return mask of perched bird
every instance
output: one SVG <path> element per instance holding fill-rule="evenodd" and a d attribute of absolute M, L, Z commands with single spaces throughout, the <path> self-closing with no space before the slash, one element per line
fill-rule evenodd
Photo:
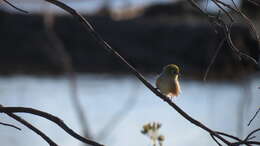
<path fill-rule="evenodd" d="M 180 71 L 178 66 L 174 64 L 171 64 L 164 67 L 162 72 L 158 77 L 156 81 L 156 86 L 160 91 L 162 94 L 170 98 L 171 100 L 174 97 L 178 96 L 180 93 L 180 87 L 178 79 L 179 73 Z"/>

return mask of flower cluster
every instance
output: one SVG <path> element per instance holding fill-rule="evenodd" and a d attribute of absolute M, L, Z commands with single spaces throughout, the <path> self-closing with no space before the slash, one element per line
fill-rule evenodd
<path fill-rule="evenodd" d="M 159 123 L 154 122 L 150 123 L 143 125 L 143 129 L 141 131 L 142 134 L 146 135 L 151 139 L 154 144 L 155 145 L 156 145 L 156 141 L 158 141 L 159 145 L 163 145 L 162 144 L 165 139 L 165 137 L 163 135 L 159 134 L 159 129 L 160 129 L 162 125 Z"/>

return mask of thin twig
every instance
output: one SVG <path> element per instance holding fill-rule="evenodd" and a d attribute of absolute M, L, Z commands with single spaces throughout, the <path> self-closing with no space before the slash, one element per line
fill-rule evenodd
<path fill-rule="evenodd" d="M 215 142 L 220 146 L 222 146 L 215 137 L 211 134 L 210 135 Z"/>
<path fill-rule="evenodd" d="M 2 125 L 14 128 L 21 131 L 21 128 L 18 127 L 14 125 L 2 122 L 0 122 L 0 125 Z"/>
<path fill-rule="evenodd" d="M 243 17 L 251 28 L 253 32 L 254 33 L 258 43 L 259 45 L 260 38 L 259 40 L 259 35 L 258 34 L 255 26 L 249 18 L 243 13 L 242 13 L 240 9 L 239 8 L 239 13 L 241 16 L 242 17 Z"/>
<path fill-rule="evenodd" d="M 210 70 L 211 67 L 215 61 L 216 58 L 219 52 L 225 41 L 225 38 L 223 38 L 219 44 L 218 47 L 215 52 L 214 55 L 211 60 L 210 63 L 207 68 L 205 74 L 203 78 L 204 81 L 206 81 L 206 79 Z"/>
<path fill-rule="evenodd" d="M 251 140 L 255 138 L 256 138 L 256 136 L 252 136 L 250 137 L 246 140 Z"/>
<path fill-rule="evenodd" d="M 210 15 L 202 10 L 197 3 L 193 0 L 188 0 L 189 3 L 195 8 L 208 18 L 211 18 L 214 17 Z"/>
<path fill-rule="evenodd" d="M 70 135 L 75 138 L 84 143 L 89 144 L 95 146 L 105 146 L 94 141 L 88 139 L 81 136 L 75 132 L 65 124 L 62 120 L 55 116 L 45 112 L 35 109 L 31 108 L 19 107 L 1 107 L 0 105 L 0 112 L 5 113 L 28 113 L 36 115 L 42 117 L 51 121 L 55 123 L 56 124 Z"/>
<path fill-rule="evenodd" d="M 221 6 L 220 5 L 218 1 L 219 0 L 212 0 L 214 4 L 224 12 L 229 18 L 231 22 L 234 22 L 234 19 L 229 12 L 228 12 Z"/>
<path fill-rule="evenodd" d="M 254 58 L 250 56 L 245 53 L 241 52 L 234 44 L 231 37 L 231 33 L 230 31 L 233 25 L 233 23 L 229 24 L 231 25 L 224 24 L 226 23 L 222 21 L 224 20 L 220 20 L 220 19 L 218 20 L 220 24 L 221 24 L 226 38 L 229 46 L 233 51 L 234 52 L 236 53 L 240 60 L 241 60 L 241 57 L 245 58 L 249 60 L 253 63 L 257 65 L 258 63 Z"/>
<path fill-rule="evenodd" d="M 260 128 L 259 128 L 257 129 L 256 129 L 249 133 L 247 137 L 246 136 L 245 141 L 249 140 L 250 138 L 251 140 L 251 136 L 255 133 L 260 131 Z"/>
<path fill-rule="evenodd" d="M 41 131 L 37 128 L 22 118 L 12 113 L 7 112 L 6 114 L 11 117 L 17 121 L 21 123 L 33 131 L 40 136 L 48 143 L 49 143 L 50 146 L 58 146 L 57 144 L 46 135 Z M 3 108 L 5 107 L 0 107 Z"/>
<path fill-rule="evenodd" d="M 238 141 L 243 141 L 237 137 L 230 135 L 226 133 L 216 131 L 216 133 L 217 133 L 221 135 L 225 136 Z"/>
<path fill-rule="evenodd" d="M 249 2 L 259 7 L 260 7 L 260 3 L 257 2 L 253 0 L 246 0 Z"/>
<path fill-rule="evenodd" d="M 219 134 L 227 137 L 237 141 L 240 142 L 241 142 L 246 145 L 249 146 L 251 145 L 249 144 L 244 143 L 242 142 L 247 142 L 247 140 L 242 140 L 239 138 L 229 134 L 221 132 L 216 131 L 216 133 L 218 133 Z"/>
<path fill-rule="evenodd" d="M 241 142 L 237 142 L 231 143 L 231 146 L 237 146 L 245 144 L 245 145 L 249 145 L 253 144 L 256 145 L 260 145 L 260 142 L 258 141 L 239 141 Z"/>
<path fill-rule="evenodd" d="M 237 5 L 234 1 L 235 0 L 231 0 L 233 4 L 233 5 L 235 8 L 235 9 L 239 10 L 238 6 Z"/>
<path fill-rule="evenodd" d="M 221 19 L 217 16 L 212 16 L 203 11 L 196 2 L 193 1 L 195 0 L 188 0 L 189 3 L 198 10 L 209 19 L 209 21 L 218 26 L 221 26 L 224 33 L 227 41 L 231 49 L 236 53 L 240 60 L 241 60 L 241 57 L 247 58 L 249 60 L 253 63 L 257 65 L 258 63 L 254 58 L 242 52 L 237 48 L 236 47 L 233 43 L 232 39 L 231 38 L 230 29 L 233 25 L 234 22 L 232 22 L 229 26 Z M 214 0 L 212 1 L 216 3 L 217 7 L 218 5 L 221 9 L 222 7 L 218 4 L 219 0 Z M 253 30 L 255 30 L 253 25 L 250 24 Z M 257 39 L 258 37 L 257 32 L 255 31 L 254 31 L 256 35 L 257 35 Z M 222 5 L 226 6 L 225 3 L 222 3 Z M 229 6 L 229 8 L 232 8 L 234 10 L 236 9 Z M 226 13 L 229 13 L 227 12 L 223 11 Z M 236 11 L 236 12 L 240 13 L 237 11 Z M 250 23 L 250 22 L 251 21 L 247 22 Z"/>
<path fill-rule="evenodd" d="M 126 65 L 127 69 L 128 67 L 132 73 L 148 88 L 156 95 L 164 101 L 166 102 L 180 114 L 187 120 L 194 124 L 195 125 L 203 129 L 209 133 L 209 134 L 213 134 L 214 136 L 218 138 L 226 144 L 228 145 L 231 143 L 225 139 L 221 136 L 216 133 L 212 130 L 200 122 L 196 120 L 189 115 L 185 112 L 168 98 L 162 94 L 157 90 L 132 66 L 115 50 L 106 42 L 104 41 L 94 29 L 92 25 L 82 16 L 75 10 L 63 3 L 57 0 L 45 0 L 63 9 L 68 12 L 80 21 L 80 22 L 88 32 L 92 35 L 95 40 L 107 50 L 113 54 L 115 56 L 120 59 L 123 64 Z"/>
<path fill-rule="evenodd" d="M 235 7 L 236 8 L 234 8 L 227 4 L 219 0 L 213 0 L 219 3 L 233 11 L 240 15 L 245 21 L 246 19 L 246 22 L 250 27 L 252 31 L 255 35 L 256 38 L 259 44 L 260 39 L 259 41 L 259 36 L 255 27 L 255 26 L 249 18 L 238 8 L 234 1 L 235 0 L 231 0 L 233 4 Z"/>
<path fill-rule="evenodd" d="M 247 126 L 251 126 L 250 125 L 254 119 L 255 119 L 257 115 L 260 111 L 260 108 L 258 108 L 258 109 L 254 115 L 249 122 Z"/>
<path fill-rule="evenodd" d="M 30 13 L 22 9 L 17 7 L 8 1 L 7 0 L 3 0 L 3 1 L 15 9 L 23 13 L 29 14 L 27 13 Z"/>
<path fill-rule="evenodd" d="M 228 4 L 227 4 L 224 2 L 220 0 L 215 0 L 216 2 L 230 9 L 231 10 L 235 11 L 235 12 L 239 13 L 240 12 L 236 9 L 235 8 L 237 8 L 236 4 L 233 2 L 233 5 L 236 7 L 234 8 L 230 5 Z"/>

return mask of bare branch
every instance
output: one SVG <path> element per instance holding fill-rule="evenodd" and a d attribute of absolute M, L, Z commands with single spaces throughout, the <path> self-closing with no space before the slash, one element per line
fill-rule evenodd
<path fill-rule="evenodd" d="M 228 12 L 220 5 L 218 0 L 212 0 L 214 4 L 222 10 L 229 18 L 231 22 L 234 22 L 234 19 L 229 12 Z"/>
<path fill-rule="evenodd" d="M 234 44 L 231 37 L 231 33 L 230 30 L 233 25 L 233 23 L 228 26 L 223 20 L 218 19 L 219 25 L 220 23 L 222 27 L 226 38 L 229 45 L 232 50 L 236 53 L 240 60 L 241 60 L 241 57 L 245 58 L 249 60 L 253 63 L 257 65 L 258 63 L 255 59 L 248 55 L 240 51 Z"/>
<path fill-rule="evenodd" d="M 235 8 L 235 9 L 239 10 L 239 8 L 238 7 L 234 1 L 235 0 L 231 0 Z"/>
<path fill-rule="evenodd" d="M 236 53 L 240 60 L 241 60 L 241 57 L 243 57 L 251 61 L 252 63 L 257 65 L 258 63 L 255 59 L 248 55 L 242 52 L 237 48 L 236 47 L 233 43 L 232 39 L 231 38 L 230 29 L 232 26 L 234 22 L 233 23 L 232 19 L 233 21 L 232 16 L 229 16 L 232 23 L 229 25 L 228 25 L 224 22 L 225 21 L 221 19 L 217 16 L 214 16 L 210 15 L 202 10 L 196 2 L 193 1 L 195 0 L 188 0 L 188 1 L 191 5 L 197 9 L 204 15 L 209 19 L 209 21 L 218 26 L 222 26 L 221 27 L 225 35 L 225 37 L 231 49 Z M 231 7 L 231 6 L 224 3 L 218 0 L 211 0 L 225 13 L 227 14 L 225 15 L 230 15 L 217 3 L 219 2 L 224 6 L 225 6 L 235 11 L 240 14 L 243 18 L 247 20 L 247 24 L 248 22 L 256 35 L 257 40 L 258 38 L 258 43 L 259 41 L 258 36 L 255 28 L 251 21 L 247 19 L 247 17 L 243 14 L 241 14 L 242 12 L 235 9 Z"/>
<path fill-rule="evenodd" d="M 242 144 L 244 144 L 248 146 L 251 146 L 250 143 L 244 143 L 249 141 L 245 140 L 242 140 L 237 137 L 234 136 L 226 133 L 216 131 L 216 133 L 218 133 L 219 134 L 227 137 L 237 141 Z M 239 144 L 238 144 L 236 145 L 241 145 Z M 234 144 L 233 142 L 232 144 Z"/>
<path fill-rule="evenodd" d="M 7 0 L 3 0 L 3 1 L 15 9 L 23 13 L 26 13 L 27 15 L 28 12 L 22 9 L 17 7 L 8 1 Z"/>
<path fill-rule="evenodd" d="M 260 145 L 260 142 L 256 141 L 243 141 L 239 142 L 235 142 L 230 145 L 234 146 L 232 145 L 236 146 L 246 144 L 244 145 L 249 145 L 253 144 L 256 145 Z"/>
<path fill-rule="evenodd" d="M 222 39 L 220 43 L 219 44 L 219 45 L 214 54 L 214 55 L 211 60 L 210 63 L 207 68 L 205 74 L 203 78 L 204 81 L 206 81 L 206 79 L 210 70 L 211 67 L 215 61 L 216 58 L 219 52 L 225 41 L 225 37 L 224 39 Z"/>
<path fill-rule="evenodd" d="M 75 138 L 84 143 L 89 144 L 95 146 L 103 146 L 103 145 L 91 140 L 85 138 L 81 136 L 75 132 L 65 124 L 62 120 L 57 117 L 45 112 L 35 109 L 31 108 L 19 107 L 4 107 L 0 106 L 0 112 L 9 114 L 10 113 L 28 113 L 36 115 L 42 117 L 51 121 L 55 123 L 56 124 L 70 135 Z"/>
<path fill-rule="evenodd" d="M 259 7 L 260 7 L 260 3 L 256 2 L 258 1 L 250 0 L 246 0 L 249 2 Z"/>
<path fill-rule="evenodd" d="M 260 130 L 260 128 L 256 129 L 249 133 L 248 135 L 245 139 L 245 141 L 251 139 L 250 137 L 257 132 L 259 132 Z"/>
<path fill-rule="evenodd" d="M 18 127 L 14 125 L 2 122 L 0 122 L 0 125 L 2 125 L 14 128 L 21 131 L 21 128 Z"/>
<path fill-rule="evenodd" d="M 222 146 L 222 144 L 220 144 L 216 138 L 211 134 L 210 135 L 215 142 L 220 146 Z"/>
<path fill-rule="evenodd" d="M 234 8 L 227 4 L 219 0 L 214 0 L 212 1 L 216 1 L 216 2 L 221 4 L 226 7 L 240 15 L 246 22 L 250 27 L 251 28 L 253 33 L 254 33 L 256 38 L 258 41 L 259 43 L 260 39 L 259 41 L 259 36 L 255 27 L 251 20 L 238 8 L 234 1 L 235 0 L 231 0 L 233 4 L 235 7 L 236 8 Z M 226 13 L 225 10 L 224 12 Z"/>
<path fill-rule="evenodd" d="M 189 3 L 195 8 L 208 18 L 211 18 L 214 17 L 210 15 L 202 10 L 197 3 L 193 0 L 188 0 Z"/>
<path fill-rule="evenodd" d="M 252 122 L 256 117 L 260 110 L 260 108 L 258 108 L 258 109 L 252 118 L 249 122 L 247 126 L 251 126 L 250 125 Z"/>
<path fill-rule="evenodd" d="M 32 125 L 28 122 L 22 118 L 12 113 L 5 113 L 17 121 L 21 123 L 33 131 L 40 136 L 48 143 L 49 143 L 50 146 L 58 146 L 57 144 L 46 135 L 41 131 L 37 128 Z"/>
<path fill-rule="evenodd" d="M 238 141 L 242 141 L 242 140 L 234 136 L 221 132 L 216 131 L 216 133 L 220 134 L 221 135 L 225 136 Z"/>

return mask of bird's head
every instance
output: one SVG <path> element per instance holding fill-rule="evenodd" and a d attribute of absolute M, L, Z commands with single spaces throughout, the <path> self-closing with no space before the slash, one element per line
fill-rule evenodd
<path fill-rule="evenodd" d="M 164 67 L 164 72 L 168 75 L 175 76 L 179 75 L 180 71 L 178 66 L 174 64 L 170 64 Z"/>

